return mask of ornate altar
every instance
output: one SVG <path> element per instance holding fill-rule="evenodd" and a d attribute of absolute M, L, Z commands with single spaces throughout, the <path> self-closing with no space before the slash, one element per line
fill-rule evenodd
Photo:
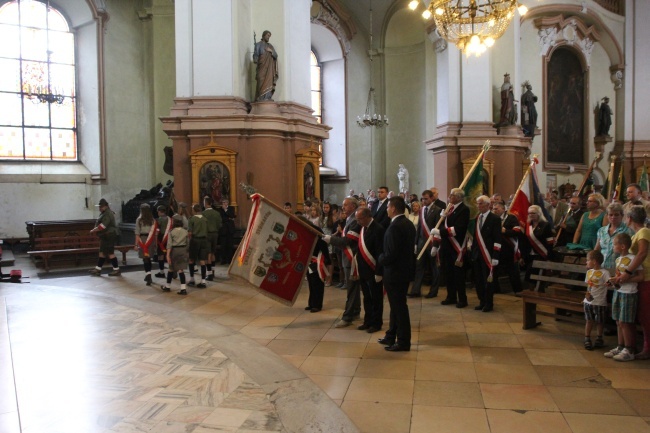
<path fill-rule="evenodd" d="M 192 199 L 193 203 L 202 203 L 203 198 L 207 196 L 211 198 L 218 203 L 225 199 L 229 200 L 231 206 L 237 208 L 236 181 L 236 160 L 237 152 L 217 145 L 212 139 L 207 145 L 189 153 L 191 165 L 192 187 Z"/>

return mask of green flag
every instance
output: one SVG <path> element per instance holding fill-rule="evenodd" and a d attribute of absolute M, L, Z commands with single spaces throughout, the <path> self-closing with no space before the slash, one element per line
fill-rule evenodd
<path fill-rule="evenodd" d="M 473 237 L 476 224 L 476 218 L 478 214 L 478 210 L 476 200 L 479 196 L 483 194 L 484 175 L 483 174 L 483 157 L 474 168 L 474 170 L 468 175 L 467 182 L 463 189 L 465 194 L 464 203 L 470 210 L 470 221 L 468 229 L 469 232 Z"/>
<path fill-rule="evenodd" d="M 640 187 L 642 192 L 649 192 L 650 190 L 650 182 L 648 176 L 648 168 L 647 168 L 645 160 L 644 161 L 642 171 L 639 181 L 639 185 Z"/>

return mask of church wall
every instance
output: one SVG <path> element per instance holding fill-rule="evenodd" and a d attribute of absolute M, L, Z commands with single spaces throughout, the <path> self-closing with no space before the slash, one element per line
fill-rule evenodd
<path fill-rule="evenodd" d="M 635 10 L 633 15 L 634 41 L 639 41 L 628 54 L 634 61 L 634 71 L 626 74 L 625 85 L 634 85 L 633 96 L 634 111 L 632 128 L 633 132 L 631 137 L 625 139 L 650 141 L 650 123 L 648 120 L 648 101 L 650 101 L 650 45 L 646 42 L 650 40 L 650 25 L 647 24 L 650 17 L 650 2 L 646 1 L 636 1 L 634 6 Z M 646 153 L 650 154 L 650 149 L 645 149 Z M 633 83 L 629 82 L 633 79 Z"/>
<path fill-rule="evenodd" d="M 438 78 L 436 73 L 437 69 L 437 55 L 432 44 L 429 40 L 425 40 L 424 54 L 425 56 L 425 83 L 426 107 L 424 111 L 425 115 L 424 135 L 425 139 L 432 136 L 436 129 L 437 109 L 437 86 Z M 434 186 L 434 165 L 432 153 L 427 151 L 425 143 L 420 143 L 419 148 L 419 155 L 426 155 L 423 159 L 425 164 L 424 171 L 419 178 L 423 180 L 425 185 L 423 189 Z M 414 193 L 419 193 L 414 190 Z"/>

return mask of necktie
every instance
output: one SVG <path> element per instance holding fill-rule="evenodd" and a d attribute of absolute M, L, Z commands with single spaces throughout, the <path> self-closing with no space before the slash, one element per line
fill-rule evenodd
<path fill-rule="evenodd" d="M 482 213 L 479 218 L 479 228 L 482 228 L 484 215 Z"/>
<path fill-rule="evenodd" d="M 428 213 L 428 209 L 429 209 L 428 207 L 424 207 L 424 218 L 426 218 Z"/>
<path fill-rule="evenodd" d="M 449 210 L 448 214 L 450 214 L 454 211 L 454 207 L 456 206 L 452 205 Z"/>

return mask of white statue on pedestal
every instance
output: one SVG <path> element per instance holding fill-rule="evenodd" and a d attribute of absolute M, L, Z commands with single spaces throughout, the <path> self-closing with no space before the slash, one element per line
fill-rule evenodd
<path fill-rule="evenodd" d="M 409 189 L 409 173 L 407 169 L 405 168 L 404 164 L 399 164 L 399 168 L 397 174 L 397 175 L 399 182 L 399 191 L 400 193 L 404 193 L 406 194 Z"/>

